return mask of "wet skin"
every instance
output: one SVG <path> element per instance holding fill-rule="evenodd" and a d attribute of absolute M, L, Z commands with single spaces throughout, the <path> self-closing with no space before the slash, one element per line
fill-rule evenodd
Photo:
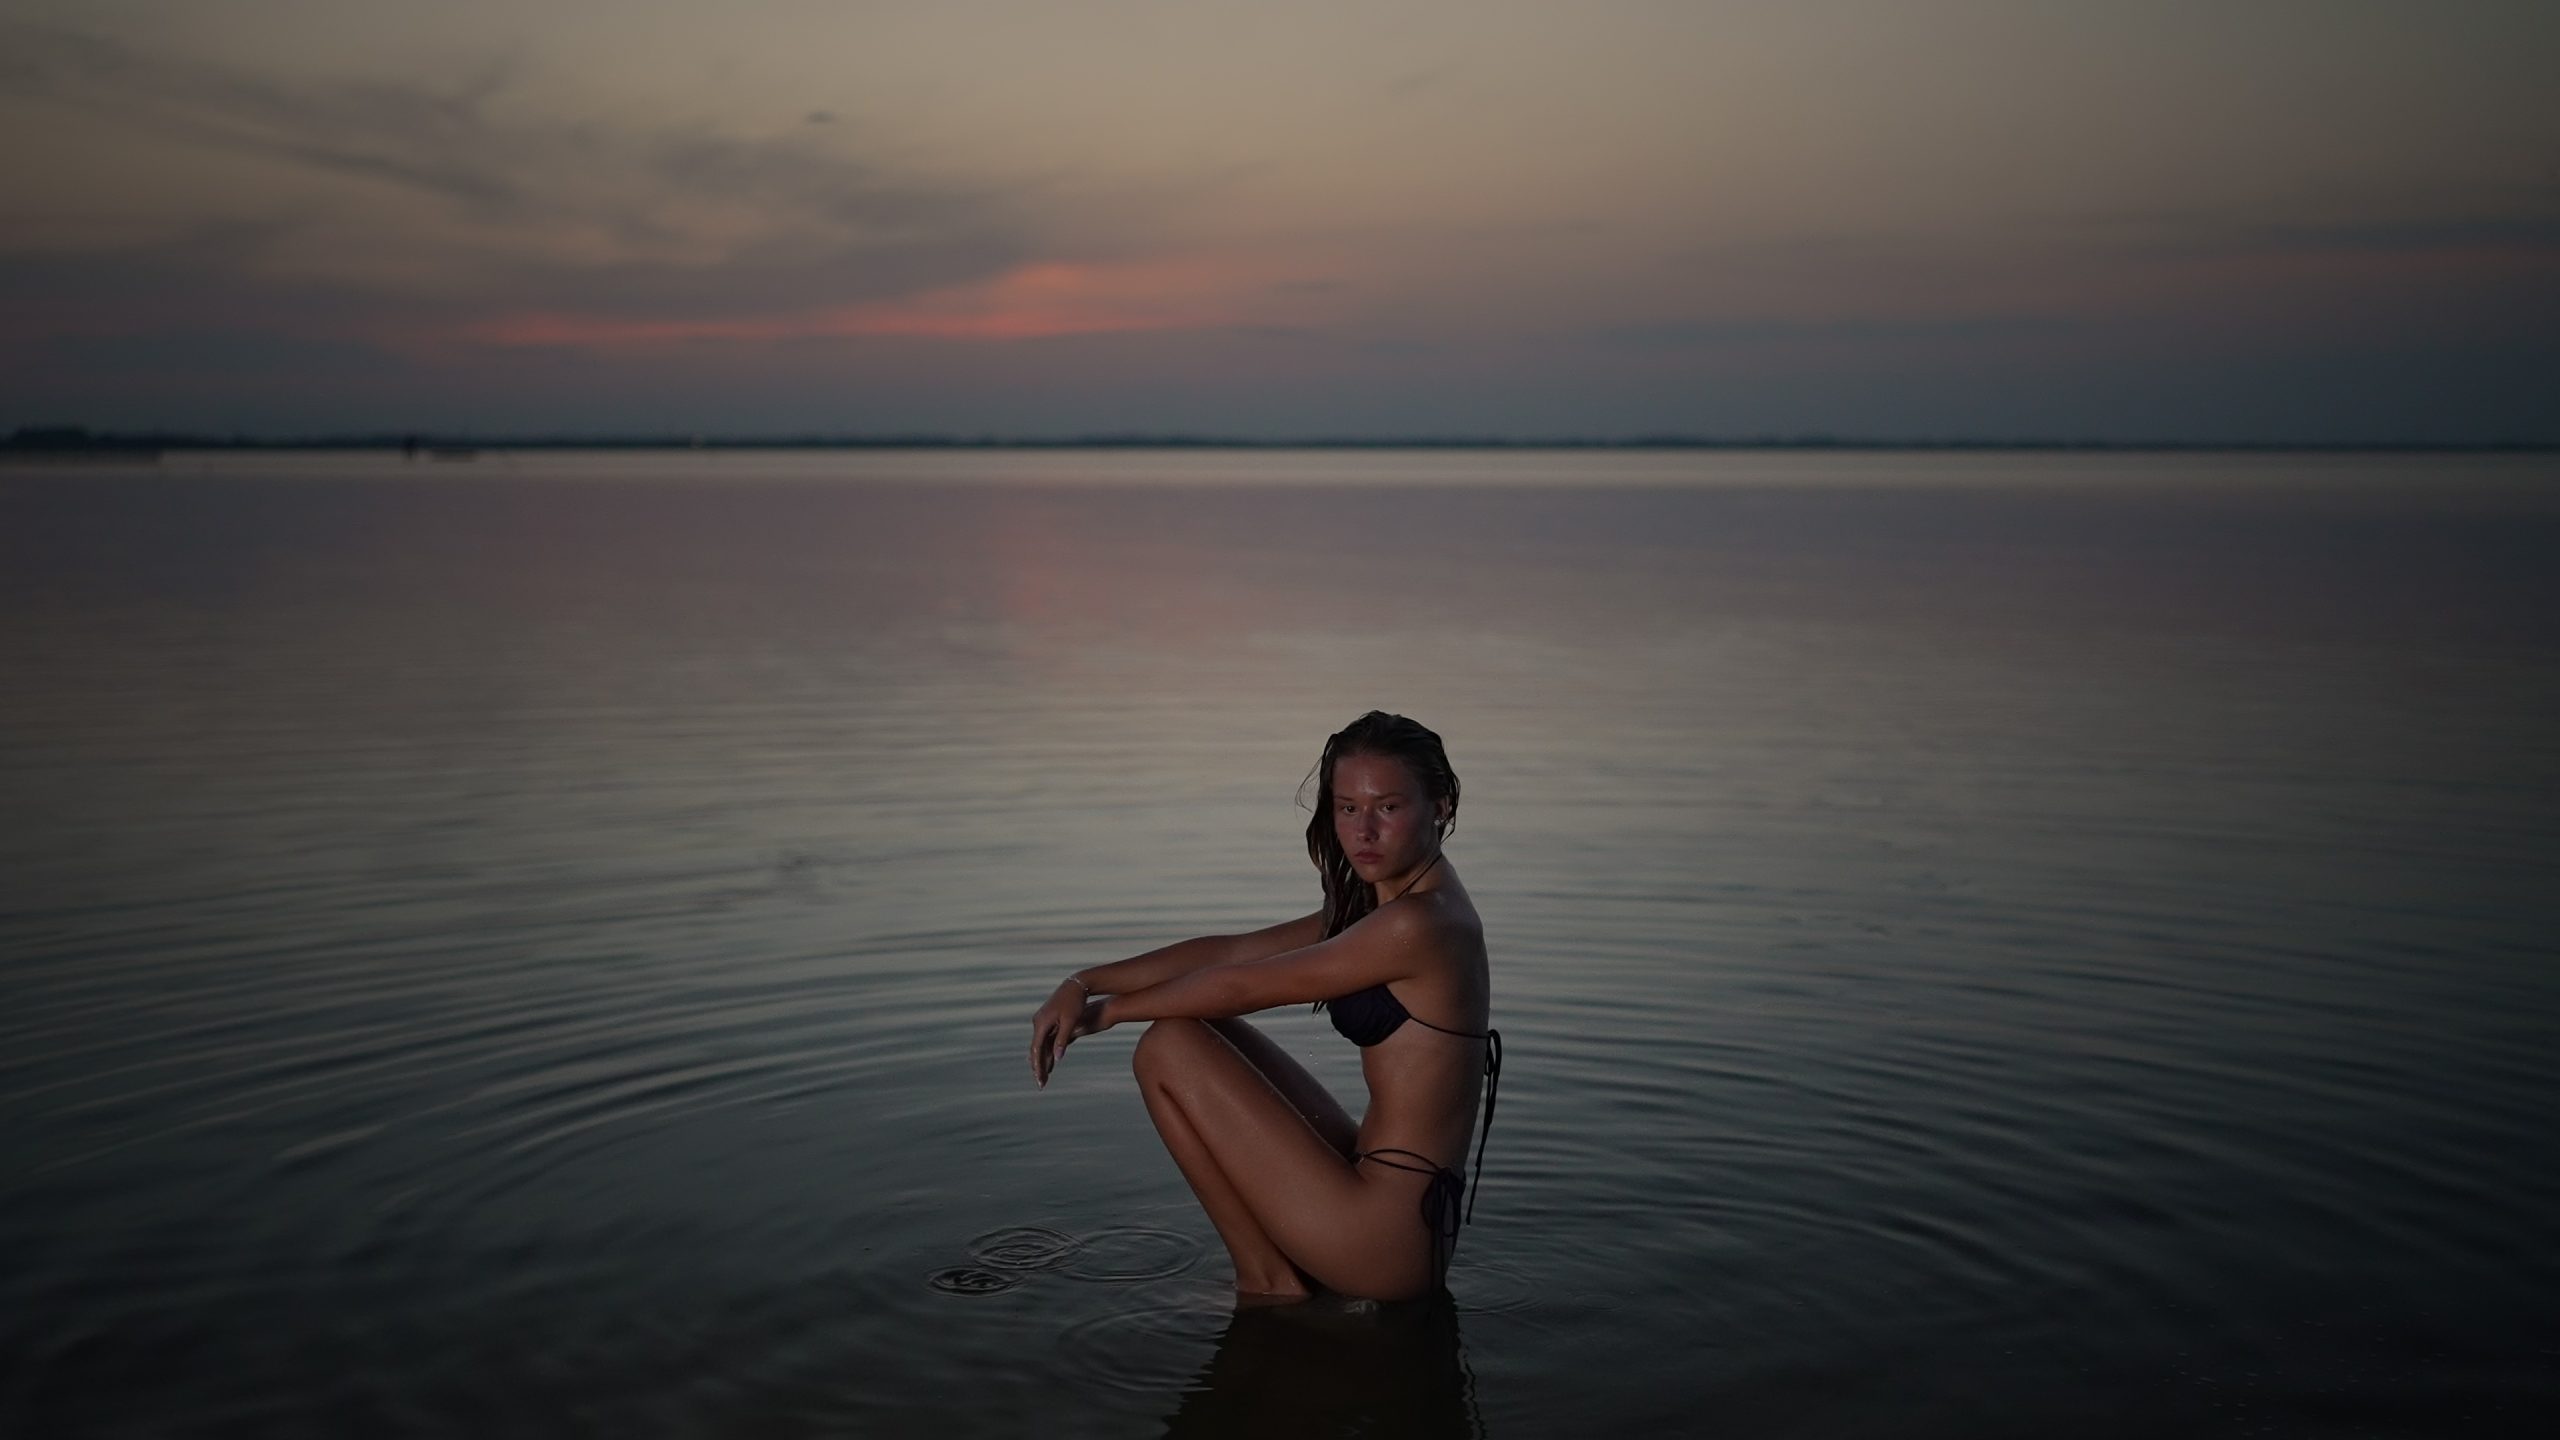
<path fill-rule="evenodd" d="M 1464 1164 L 1482 1076 L 1483 1046 L 1411 1024 L 1361 1053 L 1370 1103 L 1357 1121 L 1279 1046 L 1238 1016 L 1275 1006 L 1329 999 L 1382 983 L 1415 1015 L 1457 1029 L 1484 1029 L 1490 987 L 1481 923 L 1454 864 L 1439 849 L 1446 803 L 1433 801 L 1403 761 L 1357 753 L 1336 758 L 1333 774 L 1333 829 L 1358 878 L 1374 887 L 1380 908 L 1329 940 L 1320 912 L 1244 935 L 1203 937 L 1086 971 L 1062 985 L 1034 1017 L 1031 1065 L 1041 1084 L 1072 1041 L 1127 1021 L 1151 1021 L 1132 1056 L 1143 1099 L 1165 1145 L 1229 1249 L 1242 1298 L 1301 1299 L 1314 1284 L 1343 1294 L 1397 1300 L 1422 1294 L 1433 1284 L 1434 1242 L 1418 1211 L 1428 1176 L 1351 1160 L 1355 1152 L 1406 1149 L 1454 1169 Z"/>

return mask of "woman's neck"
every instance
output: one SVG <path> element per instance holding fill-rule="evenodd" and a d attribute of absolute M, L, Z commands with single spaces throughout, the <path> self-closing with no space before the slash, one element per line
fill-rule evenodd
<path fill-rule="evenodd" d="M 1381 908 L 1408 893 L 1439 866 L 1445 852 L 1436 849 L 1430 859 L 1397 887 L 1392 895 L 1386 894 L 1388 882 L 1382 881 L 1372 888 L 1377 906 Z"/>

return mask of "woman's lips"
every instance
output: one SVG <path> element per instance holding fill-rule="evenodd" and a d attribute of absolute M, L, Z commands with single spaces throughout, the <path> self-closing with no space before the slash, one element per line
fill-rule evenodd
<path fill-rule="evenodd" d="M 1374 863 L 1381 858 L 1380 852 L 1370 851 L 1353 852 L 1352 858 L 1355 862 L 1365 864 Z"/>

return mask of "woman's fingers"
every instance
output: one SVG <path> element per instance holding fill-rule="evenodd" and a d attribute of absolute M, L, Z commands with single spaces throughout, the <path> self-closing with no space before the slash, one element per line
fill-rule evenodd
<path fill-rule="evenodd" d="M 1065 1051 L 1074 1039 L 1093 1032 L 1097 1027 L 1091 1023 L 1092 1010 L 1081 1010 L 1071 1015 L 1055 1014 L 1044 1007 L 1043 1013 L 1034 1017 L 1035 1037 L 1031 1045 L 1029 1057 L 1036 1083 L 1043 1087 Z"/>
<path fill-rule="evenodd" d="M 1039 1040 L 1035 1042 L 1033 1060 L 1036 1080 L 1043 1087 L 1074 1036 L 1067 1027 L 1054 1022 L 1041 1032 Z"/>

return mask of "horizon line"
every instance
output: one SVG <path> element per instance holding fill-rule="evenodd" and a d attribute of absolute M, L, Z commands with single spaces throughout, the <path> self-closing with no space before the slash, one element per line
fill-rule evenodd
<path fill-rule="evenodd" d="M 406 453 L 496 450 L 776 450 L 781 449 L 982 450 L 1125 449 L 1269 450 L 1726 450 L 2261 452 L 2544 452 L 2560 450 L 2560 440 L 2502 440 L 2132 439 L 2109 437 L 1953 437 L 1839 436 L 1817 433 L 1722 436 L 1679 434 L 1513 436 L 1449 434 L 1311 436 L 1295 438 L 1136 431 L 1064 435 L 928 432 L 884 433 L 737 433 L 489 432 L 373 429 L 328 432 L 216 434 L 178 429 L 93 430 L 77 425 L 21 426 L 0 442 L 0 454 L 96 454 L 204 450 L 394 450 Z"/>

